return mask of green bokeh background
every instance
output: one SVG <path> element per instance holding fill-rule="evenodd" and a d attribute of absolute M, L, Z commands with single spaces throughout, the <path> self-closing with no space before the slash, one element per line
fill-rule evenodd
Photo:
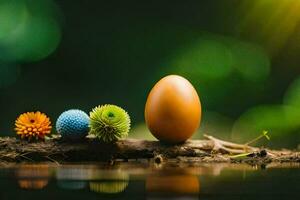
<path fill-rule="evenodd" d="M 107 1 L 91 0 L 87 1 L 67 0 L 62 1 L 40 0 L 0 0 L 0 136 L 13 135 L 14 119 L 23 112 L 39 110 L 48 114 L 54 124 L 61 111 L 73 108 L 78 108 L 88 112 L 97 105 L 107 103 L 119 105 L 128 111 L 132 120 L 132 128 L 131 137 L 153 139 L 151 135 L 144 124 L 144 107 L 148 92 L 159 79 L 168 74 L 178 74 L 184 76 L 194 85 L 200 96 L 203 108 L 203 118 L 200 130 L 193 137 L 201 139 L 203 132 L 218 137 L 244 143 L 267 129 L 270 133 L 271 141 L 260 144 L 271 146 L 296 148 L 300 141 L 300 59 L 298 53 L 300 49 L 300 26 L 297 22 L 293 30 L 281 45 L 270 45 L 269 35 L 275 42 L 283 38 L 275 28 L 267 31 L 267 37 L 261 37 L 261 18 L 266 17 L 262 11 L 253 17 L 247 17 L 260 2 L 269 9 L 266 15 L 272 15 L 272 11 L 287 0 L 270 1 L 266 0 L 241 0 L 163 1 Z"/>

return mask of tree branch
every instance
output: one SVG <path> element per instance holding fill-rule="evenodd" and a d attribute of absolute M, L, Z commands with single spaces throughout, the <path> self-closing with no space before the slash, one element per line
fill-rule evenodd
<path fill-rule="evenodd" d="M 245 145 L 233 143 L 221 140 L 211 136 L 205 135 L 206 140 L 189 140 L 182 144 L 174 145 L 163 144 L 158 141 L 152 141 L 129 139 L 117 141 L 116 143 L 110 144 L 102 143 L 91 138 L 85 140 L 80 142 L 67 142 L 60 139 L 54 139 L 43 142 L 30 142 L 8 137 L 0 138 L 0 160 L 7 162 L 32 162 L 47 161 L 59 163 L 63 162 L 102 161 L 121 159 L 125 161 L 129 159 L 149 159 L 158 156 L 164 159 L 176 159 L 181 162 L 245 162 L 256 163 L 279 162 L 300 162 L 300 157 L 299 152 L 284 150 L 280 151 L 268 150 L 262 150 L 266 152 L 265 156 L 261 153 L 262 149 Z M 230 156 L 234 154 L 241 154 L 248 153 L 246 157 L 242 159 L 232 159 Z"/>

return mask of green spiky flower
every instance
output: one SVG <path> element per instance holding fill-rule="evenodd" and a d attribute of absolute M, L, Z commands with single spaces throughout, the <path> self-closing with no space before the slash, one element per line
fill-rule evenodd
<path fill-rule="evenodd" d="M 116 141 L 119 139 L 127 136 L 130 129 L 130 118 L 127 112 L 123 109 L 122 108 L 115 105 L 111 105 L 107 104 L 107 105 L 98 106 L 94 108 L 90 114 L 90 134 L 91 134 L 95 135 L 98 139 L 104 142 L 111 142 Z"/>

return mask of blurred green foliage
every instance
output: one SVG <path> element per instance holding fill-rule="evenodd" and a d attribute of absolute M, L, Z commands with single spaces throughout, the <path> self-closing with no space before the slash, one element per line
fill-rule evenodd
<path fill-rule="evenodd" d="M 169 66 L 176 66 L 175 70 L 180 73 L 193 79 L 200 79 L 203 81 L 214 81 L 227 78 L 234 73 L 239 73 L 244 78 L 253 81 L 265 80 L 268 76 L 270 71 L 270 61 L 268 56 L 264 50 L 258 45 L 249 43 L 229 37 L 228 37 L 206 33 L 195 35 L 192 44 L 188 44 L 185 48 L 181 48 L 170 60 Z"/>
<path fill-rule="evenodd" d="M 180 48 L 181 52 L 175 54 L 173 59 L 170 57 L 170 64 L 167 66 L 175 68 L 171 70 L 173 70 L 188 77 L 192 79 L 199 79 L 203 81 L 212 81 L 220 79 L 224 79 L 228 77 L 232 73 L 234 60 L 233 59 L 233 55 L 229 48 L 222 43 L 222 42 L 212 38 L 206 38 L 201 36 L 194 36 L 195 40 L 193 44 L 189 44 L 184 48 Z"/>
<path fill-rule="evenodd" d="M 268 105 L 264 106 L 258 106 L 251 109 L 243 114 L 235 123 L 232 133 L 232 138 L 237 141 L 246 141 L 254 137 L 258 133 L 265 129 L 269 131 L 272 138 L 272 143 L 277 144 L 281 143 L 281 147 L 284 144 L 291 143 L 294 145 L 298 145 L 297 135 L 298 134 L 294 135 L 296 131 L 300 129 L 300 121 L 299 123 L 300 116 L 300 112 L 296 111 L 295 112 L 295 108 L 289 106 L 275 105 Z M 291 137 L 292 138 L 296 139 L 292 142 L 290 141 Z"/>
<path fill-rule="evenodd" d="M 226 139 L 246 142 L 256 136 L 263 130 L 268 130 L 272 139 L 267 145 L 294 147 L 300 141 L 299 126 L 300 79 L 299 56 L 296 52 L 300 51 L 298 19 L 298 3 L 294 1 L 278 0 L 277 4 L 269 0 L 222 1 L 206 1 L 161 3 L 149 2 L 108 2 L 92 0 L 87 2 L 40 0 L 0 0 L 0 103 L 1 107 L 0 128 L 2 135 L 13 135 L 13 121 L 22 112 L 39 110 L 48 114 L 54 123 L 59 114 L 64 110 L 78 108 L 88 112 L 97 105 L 108 103 L 119 105 L 129 112 L 134 126 L 129 137 L 154 139 L 144 124 L 144 105 L 149 91 L 158 80 L 168 74 L 178 74 L 184 76 L 194 85 L 200 96 L 203 109 L 203 118 L 200 129 L 192 138 L 200 138 L 205 133 Z M 293 12 L 281 21 L 282 14 L 287 13 L 288 8 L 293 8 Z M 276 23 L 285 29 L 277 29 Z"/>
<path fill-rule="evenodd" d="M 152 140 L 157 140 L 151 133 L 148 129 L 146 124 L 145 123 L 141 123 L 137 125 L 136 125 L 133 127 L 132 128 L 129 135 L 129 138 L 141 139 Z"/>

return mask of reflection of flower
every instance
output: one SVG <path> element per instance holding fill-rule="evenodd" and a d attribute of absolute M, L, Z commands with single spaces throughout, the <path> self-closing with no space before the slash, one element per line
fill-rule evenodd
<path fill-rule="evenodd" d="M 47 186 L 48 182 L 47 180 L 30 180 L 24 179 L 26 180 L 19 180 L 18 183 L 20 188 L 25 189 L 42 189 Z"/>
<path fill-rule="evenodd" d="M 18 167 L 16 172 L 16 176 L 18 179 L 18 183 L 20 188 L 25 189 L 42 189 L 47 186 L 48 182 L 49 175 L 49 169 L 47 165 L 22 165 Z"/>
<path fill-rule="evenodd" d="M 78 190 L 82 189 L 86 187 L 87 183 L 86 181 L 92 178 L 92 174 L 93 168 L 86 167 L 83 165 L 78 165 L 74 166 L 70 165 L 64 165 L 58 168 L 57 167 L 56 174 L 57 184 L 59 188 L 70 190 Z"/>
<path fill-rule="evenodd" d="M 97 182 L 90 182 L 89 187 L 90 185 L 90 190 L 94 192 L 101 193 L 113 194 L 122 192 L 126 189 L 128 185 L 128 181 L 101 181 Z"/>
<path fill-rule="evenodd" d="M 72 181 L 77 180 L 75 181 L 81 180 L 86 181 L 84 180 L 88 180 L 92 178 L 93 169 L 92 168 L 88 168 L 81 166 L 62 166 L 56 169 L 56 176 L 57 180 L 64 181 Z"/>
<path fill-rule="evenodd" d="M 96 174 L 94 174 L 98 179 L 100 181 L 94 181 L 90 182 L 89 186 L 91 191 L 99 193 L 114 194 L 122 192 L 126 189 L 129 183 L 129 178 L 128 174 L 120 171 L 114 171 L 110 173 L 108 172 L 104 173 L 103 171 L 95 171 Z"/>
<path fill-rule="evenodd" d="M 51 123 L 49 118 L 44 114 L 38 111 L 39 112 L 30 112 L 24 113 L 19 116 L 15 122 L 15 130 L 17 134 L 21 136 L 21 138 L 27 138 L 30 140 L 31 138 L 38 139 L 44 139 L 45 135 L 50 134 L 51 130 Z"/>

